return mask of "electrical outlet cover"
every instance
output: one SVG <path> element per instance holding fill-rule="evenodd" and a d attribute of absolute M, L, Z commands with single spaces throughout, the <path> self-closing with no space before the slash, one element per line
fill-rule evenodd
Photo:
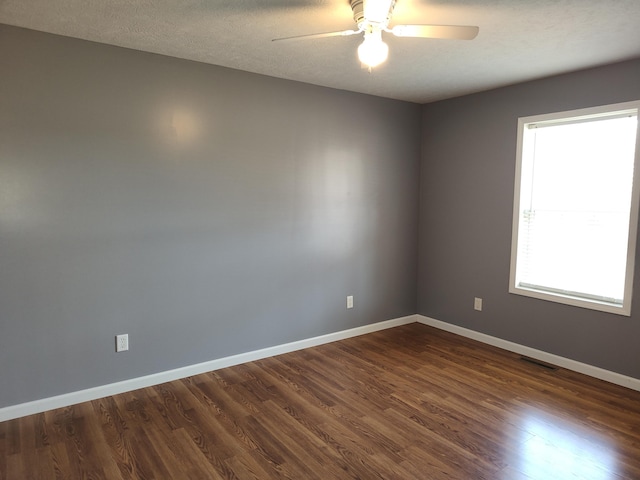
<path fill-rule="evenodd" d="M 123 334 L 121 335 L 117 335 L 116 338 L 116 352 L 128 351 L 129 347 L 129 343 L 128 334 Z"/>
<path fill-rule="evenodd" d="M 482 311 L 482 298 L 475 297 L 474 300 L 474 309 L 477 311 Z"/>
<path fill-rule="evenodd" d="M 353 296 L 347 296 L 347 309 L 349 309 L 353 308 Z"/>

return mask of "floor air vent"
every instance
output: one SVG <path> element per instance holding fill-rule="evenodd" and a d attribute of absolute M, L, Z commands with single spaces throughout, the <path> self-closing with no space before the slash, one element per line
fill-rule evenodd
<path fill-rule="evenodd" d="M 529 357 L 521 356 L 520 359 L 521 360 L 528 363 L 553 371 L 558 370 L 558 367 L 554 365 L 545 363 L 543 362 Z"/>

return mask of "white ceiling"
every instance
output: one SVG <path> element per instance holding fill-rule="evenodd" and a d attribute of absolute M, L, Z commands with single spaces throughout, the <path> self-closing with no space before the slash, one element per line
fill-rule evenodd
<path fill-rule="evenodd" d="M 161 54 L 330 87 L 421 103 L 452 97 L 564 72 L 640 57 L 640 0 L 398 0 L 390 25 L 412 23 L 475 25 L 481 27 L 478 37 L 471 41 L 442 40 L 384 37 L 390 48 L 389 60 L 371 73 L 361 67 L 356 55 L 361 36 L 327 38 L 290 42 L 271 42 L 273 38 L 355 28 L 348 0 L 0 0 L 0 23 L 12 25 Z"/>

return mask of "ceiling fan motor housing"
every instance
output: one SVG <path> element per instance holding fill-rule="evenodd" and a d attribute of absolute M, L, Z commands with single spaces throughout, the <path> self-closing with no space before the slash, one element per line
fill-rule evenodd
<path fill-rule="evenodd" d="M 361 28 L 367 24 L 374 23 L 378 23 L 365 18 L 365 11 L 364 4 L 366 0 L 351 0 L 350 4 L 353 12 L 353 17 L 356 24 Z M 379 23 L 385 27 L 386 27 L 391 17 L 396 1 L 394 0 L 385 0 L 389 2 L 389 9 L 385 19 Z"/>

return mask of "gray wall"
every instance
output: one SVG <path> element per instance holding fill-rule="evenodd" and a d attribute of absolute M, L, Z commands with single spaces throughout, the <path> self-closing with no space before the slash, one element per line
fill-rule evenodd
<path fill-rule="evenodd" d="M 423 146 L 421 170 L 419 250 L 419 313 L 436 319 L 620 373 L 640 378 L 640 290 L 640 262 L 637 262 L 632 317 L 626 317 L 587 310 L 509 294 L 508 289 L 515 165 L 517 117 L 640 99 L 640 60 L 541 80 L 423 106 Z M 473 296 L 484 298 L 483 312 L 473 311 Z"/>
<path fill-rule="evenodd" d="M 416 313 L 417 233 L 421 106 L 328 89 L 0 25 L 0 386 L 0 407 L 78 390 Z M 131 351 L 114 353 L 114 334 L 129 333 Z M 355 295 L 355 309 L 345 310 L 345 297 Z"/>
<path fill-rule="evenodd" d="M 627 318 L 507 294 L 508 283 L 517 117 L 640 99 L 640 60 L 421 106 L 333 90 L 0 25 L 0 386 L 0 407 L 21 403 L 415 313 L 421 314 L 607 369 L 640 378 L 640 298 L 636 295 L 632 317 Z M 114 334 L 130 333 L 131 351 L 114 353 Z M 473 311 L 473 296 L 484 297 L 484 312 Z M 354 294 L 356 309 L 344 309 L 347 294 Z"/>

